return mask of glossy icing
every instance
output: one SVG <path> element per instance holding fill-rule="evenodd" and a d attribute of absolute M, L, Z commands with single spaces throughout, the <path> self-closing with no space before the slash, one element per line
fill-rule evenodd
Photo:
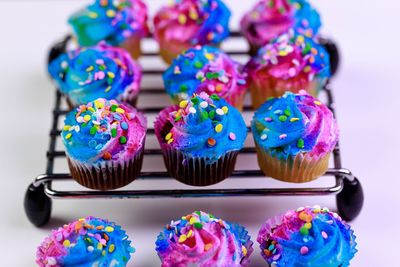
<path fill-rule="evenodd" d="M 252 252 L 252 242 L 248 233 L 244 227 L 236 224 L 229 223 L 204 212 L 196 211 L 191 214 L 184 216 L 179 220 L 173 221 L 165 227 L 158 237 L 156 243 L 156 250 L 162 262 L 162 267 L 234 267 L 248 266 L 249 262 L 249 257 Z"/>
<path fill-rule="evenodd" d="M 69 21 L 81 46 L 91 46 L 95 45 L 101 41 L 105 41 L 112 46 L 119 46 L 127 39 L 133 36 L 142 38 L 148 34 L 147 15 L 147 8 L 142 0 L 95 0 L 89 5 L 72 15 L 69 19 Z"/>
<path fill-rule="evenodd" d="M 131 246 L 131 242 L 123 229 L 119 226 L 112 222 L 105 220 L 92 217 L 87 217 L 63 226 L 58 229 L 53 231 L 42 243 L 38 248 L 36 258 L 36 263 L 42 267 L 63 267 L 67 266 L 86 267 L 100 266 L 105 267 L 124 267 L 130 259 L 130 254 L 134 252 L 134 248 Z"/>
<path fill-rule="evenodd" d="M 317 266 L 332 267 L 347 267 L 357 251 L 356 246 L 355 237 L 351 228 L 335 213 L 331 212 L 326 208 L 321 209 L 318 205 L 313 207 L 300 208 L 295 211 L 289 211 L 284 215 L 268 221 L 262 227 L 259 232 L 257 240 L 260 244 L 263 258 L 272 266 L 281 267 L 313 267 Z"/>
<path fill-rule="evenodd" d="M 115 99 L 126 101 L 130 101 L 136 98 L 139 92 L 142 75 L 140 66 L 133 60 L 129 54 L 122 49 L 114 47 L 102 43 L 96 46 L 74 50 L 61 55 L 50 63 L 47 69 L 59 88 L 75 105 L 82 104 L 92 101 L 98 98 Z"/>
<path fill-rule="evenodd" d="M 211 164 L 216 161 L 227 152 L 240 150 L 243 146 L 247 133 L 246 125 L 239 111 L 230 105 L 223 99 L 214 94 L 210 96 L 203 92 L 198 95 L 194 95 L 191 99 L 181 101 L 179 105 L 167 108 L 160 112 L 159 117 L 168 118 L 169 125 L 159 126 L 155 122 L 156 131 L 166 131 L 165 134 L 160 136 L 159 140 L 162 148 L 171 146 L 175 149 L 193 157 L 206 157 Z M 164 127 L 164 129 L 159 128 Z"/>
<path fill-rule="evenodd" d="M 257 144 L 265 150 L 269 151 L 271 155 L 284 159 L 302 153 L 307 153 L 308 156 L 320 158 L 333 150 L 338 140 L 338 128 L 332 113 L 326 106 L 316 99 L 302 91 L 299 95 L 288 92 L 283 96 L 279 98 L 273 98 L 265 102 L 255 113 L 251 124 L 253 135 Z"/>
<path fill-rule="evenodd" d="M 98 99 L 79 107 L 67 114 L 61 135 L 68 156 L 74 160 L 90 165 L 104 161 L 122 161 L 129 160 L 138 151 L 143 147 L 146 131 L 146 118 L 132 107 L 118 102 L 114 100 Z"/>
<path fill-rule="evenodd" d="M 250 43 L 256 47 L 260 47 L 266 44 L 280 35 L 286 33 L 290 29 L 294 29 L 295 31 L 308 37 L 314 36 L 318 31 L 321 26 L 320 16 L 316 10 L 311 6 L 307 0 L 261 0 L 247 13 L 242 17 L 241 24 L 242 31 Z"/>
<path fill-rule="evenodd" d="M 226 99 L 234 95 L 240 95 L 244 93 L 247 87 L 246 80 L 246 76 L 242 70 L 242 66 L 238 63 L 234 61 L 226 54 L 217 48 L 209 46 L 195 46 L 177 57 L 163 75 L 164 84 L 168 95 L 175 100 L 181 100 L 186 99 L 196 93 L 205 92 L 208 94 L 216 94 L 221 97 Z"/>
<path fill-rule="evenodd" d="M 229 36 L 229 21 L 231 13 L 224 3 L 220 0 L 176 0 L 169 6 L 163 7 L 156 15 L 154 19 L 155 32 L 155 37 L 157 40 L 164 39 L 168 41 L 183 43 L 187 43 L 191 45 L 217 44 L 221 42 Z"/>

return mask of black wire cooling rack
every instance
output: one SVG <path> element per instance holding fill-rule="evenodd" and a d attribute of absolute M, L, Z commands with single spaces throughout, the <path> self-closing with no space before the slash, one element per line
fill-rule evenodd
<path fill-rule="evenodd" d="M 64 190 L 56 190 L 52 184 L 62 181 L 73 181 L 69 173 L 54 173 L 54 163 L 57 158 L 65 158 L 65 151 L 57 150 L 56 146 L 60 139 L 60 131 L 58 127 L 68 111 L 62 104 L 64 96 L 56 89 L 54 108 L 52 112 L 52 124 L 49 136 L 50 142 L 47 154 L 47 164 L 45 173 L 37 176 L 27 189 L 24 201 L 24 206 L 27 217 L 35 226 L 41 226 L 47 223 L 51 216 L 51 198 L 154 198 L 174 197 L 178 198 L 189 197 L 193 198 L 200 197 L 264 196 L 301 196 L 324 195 L 336 195 L 338 212 L 344 219 L 350 221 L 359 215 L 363 205 L 363 191 L 359 180 L 353 175 L 349 169 L 342 168 L 340 148 L 338 143 L 333 152 L 333 166 L 322 176 L 327 177 L 333 177 L 335 182 L 333 186 L 321 187 L 310 187 L 296 188 L 286 187 L 288 183 L 282 183 L 282 187 L 240 188 L 213 189 L 205 187 L 190 187 L 186 189 L 160 190 L 113 190 L 107 191 L 85 190 L 74 191 Z M 336 72 L 339 61 L 339 55 L 338 50 L 334 42 L 326 38 L 320 38 L 319 42 L 326 47 L 330 55 L 332 73 Z M 250 177 L 255 178 L 260 178 L 260 183 L 266 178 L 260 170 L 253 170 L 239 169 L 234 171 L 229 179 Z M 142 173 L 138 179 L 145 180 L 152 184 L 157 179 L 172 179 L 166 171 L 151 171 Z M 72 37 L 68 36 L 52 47 L 49 56 L 50 61 L 66 50 L 67 45 Z M 325 104 L 335 113 L 335 106 L 332 91 L 328 83 L 323 90 L 327 100 Z M 147 115 L 155 115 L 165 106 L 159 105 L 140 107 L 141 111 Z M 162 88 L 152 87 L 154 88 L 143 88 L 139 94 L 161 95 L 166 93 Z M 143 76 L 160 76 L 163 71 L 143 66 Z M 231 55 L 245 56 L 249 53 L 244 49 L 237 49 L 226 52 Z M 240 153 L 253 155 L 256 161 L 255 147 L 244 147 Z M 162 155 L 160 149 L 145 149 L 145 157 L 149 155 Z M 157 52 L 144 52 L 142 58 L 153 58 L 159 56 Z M 252 112 L 251 106 L 244 106 L 244 113 Z M 231 38 L 242 38 L 238 32 L 233 32 Z M 147 131 L 148 136 L 154 135 L 154 128 Z"/>

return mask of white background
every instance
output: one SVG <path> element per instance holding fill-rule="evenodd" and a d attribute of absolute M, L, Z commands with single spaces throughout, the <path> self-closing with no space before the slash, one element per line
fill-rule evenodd
<path fill-rule="evenodd" d="M 46 73 L 46 56 L 49 44 L 69 31 L 66 21 L 69 14 L 88 1 L 69 1 L 0 1 L 0 76 L 2 124 L 0 135 L 1 190 L 0 221 L 0 244 L 1 266 L 34 266 L 35 249 L 51 229 L 83 216 L 94 215 L 116 221 L 127 230 L 137 250 L 129 266 L 150 267 L 161 266 L 153 248 L 156 237 L 161 228 L 172 219 L 198 209 L 210 212 L 227 220 L 239 222 L 247 227 L 255 241 L 258 228 L 267 218 L 298 206 L 319 204 L 336 210 L 334 197 L 281 197 L 213 199 L 121 200 L 53 200 L 53 218 L 47 226 L 39 229 L 30 224 L 24 214 L 22 202 L 26 188 L 36 175 L 44 172 L 50 122 L 50 111 L 53 105 L 54 89 Z M 362 214 L 351 224 L 356 232 L 359 251 L 351 266 L 399 266 L 397 259 L 400 234 L 398 223 L 400 186 L 398 166 L 399 162 L 399 105 L 400 89 L 398 8 L 398 1 L 347 1 L 343 0 L 329 1 L 315 0 L 315 5 L 323 15 L 324 27 L 323 32 L 334 37 L 340 45 L 342 52 L 342 66 L 333 84 L 337 102 L 341 137 L 343 166 L 351 169 L 360 179 L 365 189 L 365 204 Z M 255 1 L 236 1 L 226 1 L 233 11 L 232 27 L 237 28 L 239 19 L 243 11 L 248 10 Z M 246 181 L 226 181 L 219 186 L 250 186 L 281 185 L 268 180 L 250 179 Z M 135 182 L 132 188 L 174 188 L 181 185 L 175 182 L 154 184 Z M 256 168 L 255 157 L 239 159 L 238 167 Z M 155 168 L 162 169 L 161 159 L 146 159 L 144 169 Z M 257 244 L 251 266 L 264 266 Z M 148 1 L 152 15 L 159 4 L 166 1 Z M 72 188 L 69 183 L 60 187 Z M 323 183 L 330 178 L 322 178 Z"/>

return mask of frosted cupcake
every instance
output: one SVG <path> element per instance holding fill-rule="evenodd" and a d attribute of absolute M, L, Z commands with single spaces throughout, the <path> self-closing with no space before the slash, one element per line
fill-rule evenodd
<path fill-rule="evenodd" d="M 221 0 L 175 0 L 171 5 L 164 7 L 155 15 L 154 22 L 154 35 L 160 46 L 160 55 L 169 65 L 177 55 L 189 48 L 196 45 L 211 45 L 218 46 L 229 34 L 229 20 L 231 14 L 229 10 Z"/>
<path fill-rule="evenodd" d="M 259 48 L 276 38 L 280 35 L 285 33 L 292 29 L 299 33 L 309 37 L 316 35 L 321 25 L 320 17 L 317 11 L 309 4 L 307 0 L 261 0 L 247 13 L 243 17 L 241 21 L 241 29 L 243 34 L 249 42 L 253 54 L 255 54 Z"/>
<path fill-rule="evenodd" d="M 87 48 L 82 48 L 68 52 L 59 56 L 50 63 L 48 69 L 50 74 L 60 91 L 65 95 L 71 108 L 94 100 L 98 98 L 113 99 L 128 103 L 135 106 L 139 92 L 142 75 L 140 66 L 132 60 L 131 56 L 122 49 L 112 47 L 102 43 L 99 45 Z"/>
<path fill-rule="evenodd" d="M 204 186 L 217 183 L 228 177 L 233 172 L 239 150 L 243 147 L 247 133 L 247 129 L 244 121 L 239 111 L 230 105 L 224 100 L 215 95 L 209 96 L 203 92 L 198 95 L 194 95 L 191 99 L 181 101 L 179 106 L 175 106 L 169 107 L 161 111 L 154 124 L 155 133 L 162 149 L 165 164 L 170 175 L 180 181 L 186 184 L 198 186 Z"/>
<path fill-rule="evenodd" d="M 338 130 L 336 122 L 332 113 L 326 106 L 316 99 L 304 92 L 300 94 L 294 94 L 289 92 L 279 98 L 274 98 L 267 101 L 255 112 L 251 125 L 253 135 L 256 146 L 258 161 L 260 167 L 264 174 L 283 181 L 292 182 L 307 182 L 316 179 L 325 173 L 328 168 L 329 158 L 338 140 Z"/>
<path fill-rule="evenodd" d="M 330 72 L 329 55 L 324 47 L 320 46 L 311 39 L 303 36 L 295 34 L 291 31 L 290 33 L 281 36 L 259 50 L 257 56 L 251 59 L 246 66 L 246 70 L 248 73 L 248 78 L 252 99 L 253 107 L 258 108 L 264 101 L 270 97 L 278 97 L 289 91 L 296 93 L 301 90 L 305 90 L 310 94 L 317 97 L 320 91 L 330 77 Z"/>
<path fill-rule="evenodd" d="M 347 267 L 357 251 L 354 233 L 350 226 L 346 223 L 335 213 L 331 212 L 326 208 L 321 209 L 319 206 L 312 207 L 300 208 L 295 211 L 289 211 L 285 214 L 269 220 L 262 226 L 259 232 L 257 240 L 260 243 L 261 253 L 270 267 L 313 267 L 317 266 L 332 267 Z"/>
<path fill-rule="evenodd" d="M 80 46 L 92 46 L 97 44 L 102 41 L 106 41 L 109 45 L 116 46 L 123 48 L 129 52 L 133 58 L 137 59 L 141 53 L 141 39 L 148 35 L 149 31 L 147 23 L 147 8 L 143 1 L 139 0 L 94 0 L 92 3 L 74 14 L 68 19 L 73 29 L 76 37 Z"/>
<path fill-rule="evenodd" d="M 105 220 L 92 217 L 87 217 L 63 226 L 56 230 L 53 230 L 51 234 L 43 240 L 42 244 L 38 247 L 36 257 L 36 263 L 41 267 L 52 267 L 75 266 L 85 267 L 102 266 L 125 267 L 130 258 L 135 249 L 131 246 L 131 242 L 125 232 L 121 227 L 112 222 Z"/>
<path fill-rule="evenodd" d="M 210 95 L 215 94 L 224 99 L 232 105 L 241 110 L 243 106 L 243 102 L 247 88 L 246 81 L 246 76 L 241 65 L 233 60 L 226 54 L 217 48 L 208 46 L 197 46 L 187 50 L 187 51 L 177 57 L 163 75 L 163 78 L 166 91 L 176 105 L 182 100 L 184 100 L 196 93 L 205 92 Z"/>
<path fill-rule="evenodd" d="M 61 135 L 66 151 L 68 162 L 72 177 L 80 184 L 89 188 L 101 190 L 108 190 L 122 187 L 130 183 L 139 175 L 142 164 L 147 123 L 145 117 L 134 108 L 113 100 L 98 99 L 81 106 L 67 114 Z"/>
<path fill-rule="evenodd" d="M 191 214 L 184 216 L 179 220 L 173 221 L 165 227 L 158 237 L 156 243 L 156 249 L 162 263 L 162 267 L 235 267 L 249 266 L 249 258 L 253 250 L 251 241 L 247 231 L 243 226 L 227 222 L 206 213 L 200 211 L 196 211 Z"/>

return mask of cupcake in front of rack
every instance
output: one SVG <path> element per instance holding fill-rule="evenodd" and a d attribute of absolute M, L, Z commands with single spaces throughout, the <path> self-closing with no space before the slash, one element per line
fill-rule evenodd
<path fill-rule="evenodd" d="M 348 224 L 341 219 L 339 215 L 319 206 L 307 207 L 289 211 L 283 215 L 267 220 L 264 225 L 260 229 L 257 240 L 260 244 L 261 254 L 270 267 L 312 267 L 316 266 L 333 267 L 347 267 L 357 251 L 354 232 Z"/>
<path fill-rule="evenodd" d="M 171 4 L 160 9 L 154 17 L 154 38 L 158 41 L 160 48 L 160 55 L 169 65 L 175 57 L 185 50 L 193 46 L 200 45 L 209 45 L 218 46 L 223 40 L 229 36 L 229 21 L 231 13 L 222 0 L 174 0 Z"/>
<path fill-rule="evenodd" d="M 252 247 L 253 243 L 250 239 L 248 232 L 243 226 L 225 221 L 210 214 L 200 211 L 196 211 L 166 225 L 166 226 L 159 235 L 156 242 L 156 250 L 161 260 L 161 267 L 172 267 L 176 266 L 183 267 L 244 267 L 249 265 L 249 257 L 253 251 Z"/>
<path fill-rule="evenodd" d="M 75 13 L 69 18 L 69 22 L 73 29 L 76 38 L 80 46 L 93 46 L 102 41 L 106 42 L 110 45 L 123 48 L 129 52 L 133 58 L 137 59 L 141 53 L 141 39 L 149 34 L 149 30 L 147 22 L 147 7 L 142 0 L 94 0 L 91 4 L 87 6 Z"/>
<path fill-rule="evenodd" d="M 112 222 L 102 219 L 89 216 L 65 225 L 51 232 L 49 236 L 45 238 L 37 250 L 36 257 L 36 263 L 41 267 L 57 267 L 70 266 L 91 267 L 95 266 L 114 267 L 122 267 L 126 266 L 135 250 L 131 245 L 129 238 L 125 232 L 120 226 Z"/>
<path fill-rule="evenodd" d="M 247 129 L 244 121 L 239 111 L 235 108 L 227 103 L 225 100 L 214 94 L 210 96 L 204 92 L 199 93 L 186 100 L 182 100 L 179 104 L 163 109 L 159 114 L 154 123 L 155 133 L 162 149 L 165 164 L 170 175 L 185 184 L 197 186 L 205 186 L 215 184 L 225 179 L 233 172 L 235 165 L 237 156 L 244 143 L 247 133 Z"/>
<path fill-rule="evenodd" d="M 49 63 L 48 71 L 59 89 L 67 98 L 70 108 L 92 101 L 98 98 L 115 99 L 129 104 L 135 106 L 140 87 L 142 76 L 141 68 L 131 57 L 127 52 L 122 49 L 110 46 L 104 43 L 92 47 L 80 48 L 62 54 Z"/>
<path fill-rule="evenodd" d="M 270 97 L 278 97 L 289 91 L 296 93 L 301 90 L 305 90 L 317 98 L 320 91 L 326 84 L 331 75 L 330 70 L 329 55 L 323 46 L 319 45 L 312 39 L 295 33 L 291 30 L 290 32 L 282 35 L 268 44 L 261 48 L 256 56 L 250 59 L 245 68 L 248 74 L 248 81 L 252 98 L 253 107 L 258 108 L 264 101 Z"/>
<path fill-rule="evenodd" d="M 309 95 L 305 91 L 301 91 L 299 95 L 288 92 L 280 98 L 273 98 L 265 102 L 255 113 L 251 123 L 251 127 L 256 147 L 258 163 L 264 174 L 283 181 L 299 183 L 311 181 L 319 177 L 325 173 L 328 168 L 330 155 L 338 141 L 339 134 L 337 124 L 333 114 L 329 108 L 315 98 Z"/>
<path fill-rule="evenodd" d="M 146 118 L 134 108 L 126 104 L 119 103 L 115 100 L 100 99 L 84 104 L 67 114 L 61 134 L 63 144 L 64 144 L 71 175 L 77 182 L 86 187 L 99 190 L 108 190 L 122 187 L 130 183 L 140 174 L 143 158 L 147 124 Z"/>
<path fill-rule="evenodd" d="M 243 70 L 243 66 L 232 59 L 226 54 L 218 48 L 209 46 L 196 46 L 179 55 L 173 62 L 163 75 L 164 84 L 167 93 L 175 104 L 179 104 L 180 101 L 185 100 L 196 93 L 205 92 L 210 95 L 215 94 L 224 99 L 230 104 L 242 111 L 244 97 L 247 90 L 246 75 Z"/>
<path fill-rule="evenodd" d="M 315 36 L 318 32 L 321 25 L 320 15 L 310 4 L 307 0 L 262 0 L 257 2 L 253 8 L 243 16 L 240 23 L 242 32 L 249 43 L 251 48 L 252 54 L 255 54 L 258 50 L 260 48 L 279 36 L 289 31 L 289 29 L 294 29 L 295 31 L 308 37 Z"/>

